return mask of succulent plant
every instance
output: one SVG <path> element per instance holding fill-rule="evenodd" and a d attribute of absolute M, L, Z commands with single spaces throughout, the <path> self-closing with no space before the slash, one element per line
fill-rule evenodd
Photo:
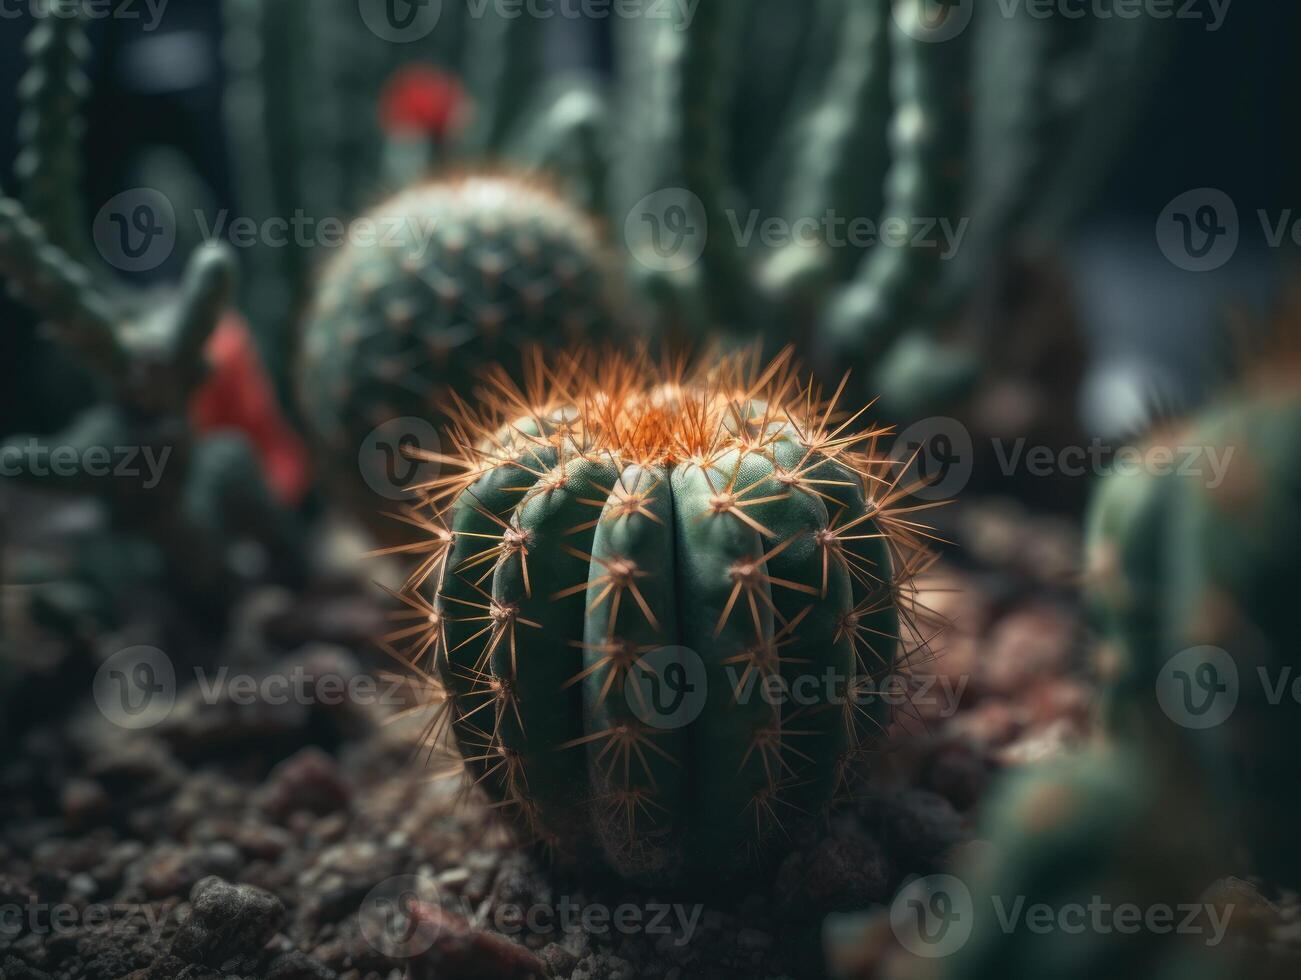
<path fill-rule="evenodd" d="M 225 0 L 232 52 L 229 114 L 248 214 L 350 218 L 412 172 L 508 165 L 544 174 L 627 240 L 626 269 L 641 288 L 638 313 L 670 337 L 729 336 L 743 346 L 761 336 L 772 352 L 795 339 L 829 377 L 847 360 L 893 415 L 916 414 L 960 398 L 978 379 L 982 352 L 1000 349 L 1001 334 L 971 300 L 996 301 L 992 284 L 1002 263 L 1055 241 L 1113 161 L 1168 34 L 1153 18 L 1063 18 L 956 3 L 938 20 L 929 0 L 746 0 L 694 5 L 638 0 L 612 23 L 615 57 L 611 77 L 576 72 L 548 77 L 543 62 L 547 20 L 490 8 L 471 18 L 460 4 L 445 4 L 428 35 L 403 44 L 381 44 L 353 9 L 321 11 L 305 0 Z M 413 153 L 377 132 L 377 108 L 387 80 L 421 63 L 464 81 L 468 124 L 442 136 L 436 153 Z M 309 294 L 311 261 L 301 250 L 286 249 L 250 264 L 248 306 L 275 361 L 297 297 Z M 740 235 L 755 219 L 755 229 L 771 218 L 815 225 L 809 240 L 776 244 Z M 834 241 L 822 222 L 828 213 L 841 224 L 873 222 L 877 243 Z M 1097 93 L 1125 92 L 1125 114 Z M 890 241 L 905 226 L 908 246 Z M 932 244 L 913 244 L 928 227 Z"/>
<path fill-rule="evenodd" d="M 284 577 L 293 578 L 299 568 L 290 517 L 279 509 L 265 486 L 259 464 L 247 442 L 237 433 L 197 434 L 188 421 L 189 400 L 206 376 L 204 344 L 223 312 L 232 286 L 233 262 L 223 246 L 208 245 L 192 256 L 183 284 L 173 295 L 131 294 L 120 288 L 109 294 L 83 265 L 47 241 L 43 228 L 15 201 L 0 198 L 0 270 L 9 288 L 46 319 L 52 330 L 102 386 L 103 395 L 62 431 L 42 436 L 14 436 L 0 444 L 8 475 L 18 481 L 97 497 L 105 504 L 113 527 L 154 544 L 174 588 L 204 610 L 219 613 L 233 597 L 241 577 L 229 548 L 238 538 L 259 541 L 270 564 Z M 68 465 L 66 476 L 50 465 L 62 458 L 87 465 Z M 130 452 L 129 466 L 112 457 Z"/>
<path fill-rule="evenodd" d="M 1297 662 L 1289 611 L 1301 582 L 1301 563 L 1292 544 L 1301 532 L 1301 362 L 1293 337 L 1282 337 L 1282 349 L 1272 350 L 1227 394 L 1188 420 L 1167 423 L 1150 441 L 1148 451 L 1164 450 L 1162 472 L 1142 470 L 1109 476 L 1092 504 L 1089 550 L 1094 601 L 1106 642 L 1104 662 L 1111 729 L 1121 738 L 1132 739 L 1180 766 L 1193 766 L 1202 778 L 1207 800 L 1224 814 L 1253 852 L 1259 873 L 1291 884 L 1301 880 L 1301 853 L 1289 832 L 1283 795 L 1292 784 L 1284 734 L 1301 729 L 1301 704 L 1288 687 Z M 1195 451 L 1194 467 L 1180 465 Z"/>
<path fill-rule="evenodd" d="M 696 370 L 620 356 L 565 357 L 537 366 L 523 391 L 494 374 L 491 400 L 464 412 L 449 431 L 453 445 L 438 458 L 446 472 L 423 488 L 426 500 L 406 518 L 421 534 L 400 550 L 421 559 L 402 597 L 412 624 L 389 639 L 422 667 L 427 657 L 446 697 L 444 711 L 472 777 L 562 859 L 597 848 L 604 866 L 629 879 L 664 882 L 690 873 L 725 876 L 743 871 L 781 839 L 783 826 L 821 814 L 861 771 L 864 753 L 889 721 L 889 699 L 877 697 L 872 685 L 900 667 L 900 636 L 922 643 L 911 581 L 930 562 L 924 527 L 912 521 L 896 465 L 875 452 L 882 429 L 853 429 L 862 412 L 843 418 L 796 379 L 788 353 L 761 370 L 756 359 L 731 357 Z"/>
<path fill-rule="evenodd" d="M 905 908 L 914 898 L 905 890 L 894 903 L 895 934 L 911 941 L 912 956 L 900 952 L 880 975 L 895 979 L 963 980 L 988 977 L 1037 978 L 1233 976 L 1234 961 L 1222 929 L 1232 923 L 1233 908 L 1215 909 L 1216 921 L 1202 909 L 1203 895 L 1220 871 L 1217 865 L 1227 857 L 1218 828 L 1198 806 L 1197 787 L 1140 749 L 1116 745 L 1097 747 L 1006 775 L 983 811 L 981 836 L 989 842 L 938 884 L 950 906 L 934 901 L 930 907 L 952 913 L 952 928 L 962 927 L 949 946 L 918 947 L 919 942 L 943 942 L 949 936 L 919 921 L 915 936 Z M 1192 907 L 1197 907 L 1200 936 L 1181 926 Z M 1148 914 L 1164 909 L 1170 928 Z M 1139 921 L 1125 920 L 1126 906 L 1138 911 Z M 1171 807 L 1181 804 L 1179 821 L 1170 821 Z"/>
<path fill-rule="evenodd" d="M 517 376 L 521 345 L 544 341 L 573 348 L 610 333 L 612 283 L 605 252 L 594 224 L 539 183 L 509 176 L 465 176 L 429 182 L 404 191 L 359 220 L 373 233 L 364 241 L 356 234 L 325 270 L 303 336 L 298 378 L 303 414 L 327 463 L 325 469 L 366 519 L 375 517 L 383 501 L 368 490 L 357 459 L 369 432 L 395 418 L 436 419 L 454 391 L 466 394 L 469 380 L 492 364 L 503 363 Z"/>

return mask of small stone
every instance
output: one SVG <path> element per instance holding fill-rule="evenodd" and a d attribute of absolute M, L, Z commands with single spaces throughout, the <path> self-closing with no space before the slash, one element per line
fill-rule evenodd
<path fill-rule="evenodd" d="M 523 980 L 544 974 L 544 962 L 528 949 L 499 936 L 476 929 L 461 916 L 433 905 L 418 903 L 411 913 L 411 949 L 420 951 L 408 964 L 406 980 Z"/>
<path fill-rule="evenodd" d="M 213 875 L 198 882 L 190 893 L 190 915 L 180 927 L 171 947 L 171 954 L 187 962 L 215 967 L 237 960 L 243 968 L 257 963 L 265 946 L 285 921 L 285 908 L 276 896 L 248 885 L 234 885 Z"/>
<path fill-rule="evenodd" d="M 545 946 L 540 952 L 540 959 L 549 969 L 550 975 L 557 977 L 569 977 L 573 972 L 578 962 L 578 958 L 562 946 L 554 942 Z"/>
<path fill-rule="evenodd" d="M 317 816 L 325 816 L 347 808 L 351 799 L 351 792 L 341 775 L 334 759 L 318 748 L 309 746 L 277 765 L 265 782 L 261 800 L 262 809 L 271 817 L 281 823 L 293 813 L 305 811 Z"/>
<path fill-rule="evenodd" d="M 82 829 L 96 825 L 106 816 L 111 807 L 111 799 L 101 784 L 95 780 L 80 778 L 74 778 L 67 781 L 62 790 L 60 802 L 63 816 L 71 827 Z"/>
<path fill-rule="evenodd" d="M 1066 613 L 1045 603 L 1010 613 L 996 624 L 989 639 L 987 656 L 982 662 L 981 682 L 987 690 L 1003 696 L 1016 697 L 1025 693 L 1033 681 L 1043 677 L 1060 676 L 1069 666 L 1072 652 L 1077 646 L 1077 623 Z"/>

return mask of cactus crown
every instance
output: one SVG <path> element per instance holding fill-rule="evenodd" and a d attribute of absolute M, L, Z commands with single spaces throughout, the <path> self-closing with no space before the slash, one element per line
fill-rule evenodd
<path fill-rule="evenodd" d="M 423 530 L 422 539 L 386 550 L 420 558 L 401 597 L 412 624 L 389 637 L 393 652 L 414 663 L 432 653 L 433 673 L 470 775 L 560 855 L 587 855 L 594 837 L 606 865 L 627 878 L 662 882 L 693 871 L 740 872 L 794 821 L 819 815 L 863 772 L 864 756 L 890 722 L 890 705 L 874 684 L 899 670 L 898 648 L 926 646 L 912 581 L 931 561 L 924 528 L 913 521 L 900 466 L 877 451 L 886 430 L 857 424 L 865 410 L 846 414 L 800 378 L 788 351 L 769 364 L 748 356 L 656 363 L 648 355 L 578 354 L 547 363 L 533 354 L 521 389 L 501 371 L 488 374 L 478 405 L 454 404 L 446 453 L 417 453 L 446 471 L 420 488 L 424 500 L 396 517 Z M 659 708 L 665 686 L 679 696 L 672 711 Z"/>

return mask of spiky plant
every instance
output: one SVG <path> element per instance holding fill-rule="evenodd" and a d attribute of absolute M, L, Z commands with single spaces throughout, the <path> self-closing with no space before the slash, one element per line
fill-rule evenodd
<path fill-rule="evenodd" d="M 1264 356 L 1256 357 L 1233 390 L 1189 419 L 1167 422 L 1149 448 L 1166 450 L 1161 473 L 1142 470 L 1108 477 L 1094 500 L 1089 547 L 1094 597 L 1109 654 L 1105 661 L 1111 730 L 1200 773 L 1208 803 L 1222 810 L 1253 851 L 1260 872 L 1290 883 L 1301 881 L 1301 850 L 1296 847 L 1285 796 L 1293 782 L 1290 740 L 1278 734 L 1301 731 L 1301 703 L 1286 687 L 1296 664 L 1294 610 L 1301 574 L 1295 543 L 1301 531 L 1301 351 L 1292 319 Z"/>
<path fill-rule="evenodd" d="M 875 688 L 882 676 L 901 670 L 901 637 L 918 649 L 927 641 L 912 582 L 933 560 L 898 467 L 877 451 L 886 430 L 857 425 L 864 411 L 840 414 L 811 387 L 801 387 L 788 352 L 764 367 L 755 357 L 731 357 L 695 368 L 612 355 L 533 360 L 522 391 L 500 371 L 490 374 L 481 401 L 460 411 L 423 503 L 401 517 L 419 536 L 396 550 L 421 559 L 402 596 L 411 625 L 389 639 L 407 659 L 429 670 L 446 694 L 445 711 L 471 777 L 559 857 L 594 857 L 625 878 L 663 882 L 690 873 L 724 875 L 744 870 L 796 820 L 819 816 L 860 773 L 865 753 L 890 720 L 890 707 Z"/>
<path fill-rule="evenodd" d="M 1004 775 L 983 810 L 980 836 L 988 845 L 972 852 L 928 896 L 919 889 L 926 883 L 906 884 L 889 913 L 878 913 L 875 921 L 890 920 L 912 954 L 892 950 L 873 972 L 834 972 L 847 980 L 870 976 L 894 980 L 981 980 L 989 978 L 1073 980 L 1093 977 L 1222 978 L 1243 974 L 1231 953 L 1232 943 L 1218 943 L 1212 920 L 1200 920 L 1207 933 L 1199 936 L 1184 928 L 1162 928 L 1148 915 L 1192 909 L 1215 878 L 1226 855 L 1219 829 L 1200 806 L 1190 772 L 1170 769 L 1139 748 L 1116 745 L 1095 747 Z M 1123 920 L 1126 906 L 1142 910 L 1146 924 L 1131 929 Z M 1061 916 L 1060 927 L 1043 928 L 1038 916 L 1048 907 Z M 837 958 L 854 963 L 852 945 Z M 890 929 L 874 930 L 869 916 L 866 938 Z M 1181 819 L 1168 819 L 1176 805 Z M 1222 911 L 1230 923 L 1234 909 Z"/>
<path fill-rule="evenodd" d="M 367 490 L 357 457 L 369 432 L 395 417 L 436 418 L 449 393 L 492 364 L 517 365 L 519 346 L 532 340 L 577 345 L 608 332 L 611 285 L 605 252 L 594 224 L 539 182 L 502 175 L 454 177 L 426 183 L 399 194 L 360 219 L 350 242 L 325 270 L 302 340 L 298 383 L 305 416 L 326 462 L 325 472 L 356 503 L 363 518 L 374 515 L 383 501 Z"/>

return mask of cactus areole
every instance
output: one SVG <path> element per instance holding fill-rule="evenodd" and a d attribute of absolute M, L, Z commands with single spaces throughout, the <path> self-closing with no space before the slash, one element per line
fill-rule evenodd
<path fill-rule="evenodd" d="M 489 376 L 481 403 L 462 411 L 450 430 L 439 478 L 420 488 L 421 502 L 399 517 L 420 534 L 398 550 L 421 559 L 401 595 L 412 624 L 392 635 L 390 644 L 436 679 L 442 708 L 472 779 L 558 859 L 604 865 L 625 878 L 650 883 L 741 874 L 779 853 L 794 827 L 813 824 L 864 773 L 864 756 L 888 723 L 892 701 L 881 686 L 919 630 L 911 582 L 930 559 L 923 528 L 911 520 L 897 465 L 876 452 L 884 431 L 860 425 L 862 413 L 841 412 L 799 381 L 787 354 L 765 366 L 743 357 L 692 368 L 606 354 L 545 364 L 535 356 L 523 391 L 500 376 Z"/>

